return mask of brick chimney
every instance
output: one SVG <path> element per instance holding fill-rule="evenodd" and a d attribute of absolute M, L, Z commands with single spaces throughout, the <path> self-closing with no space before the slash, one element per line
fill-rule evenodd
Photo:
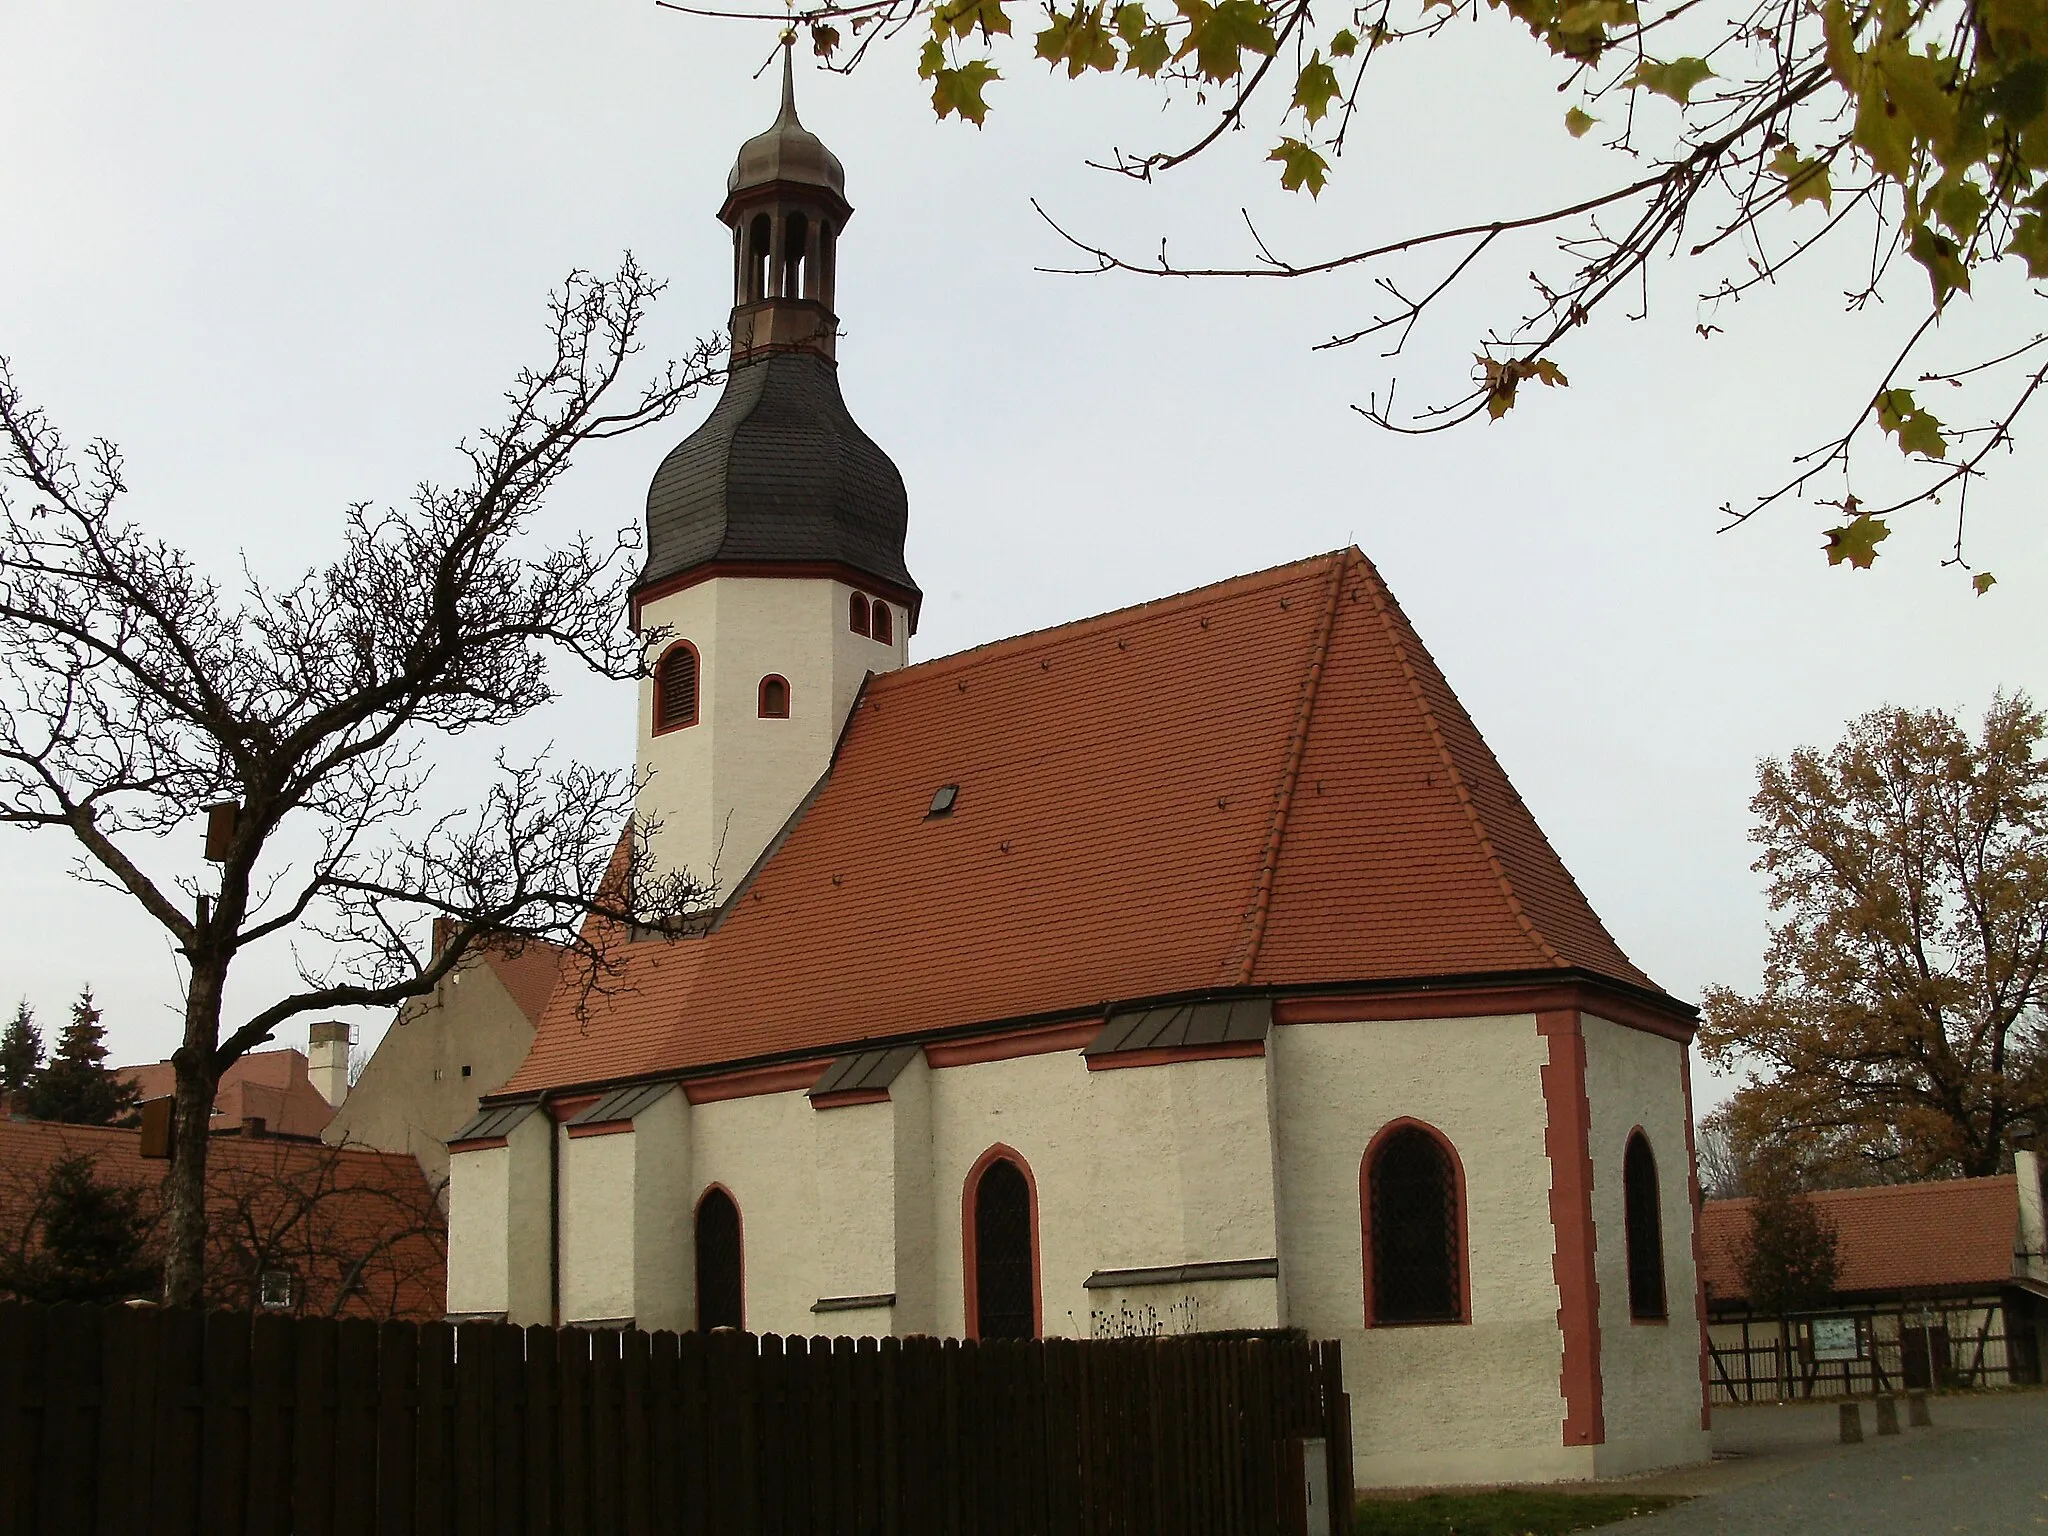
<path fill-rule="evenodd" d="M 311 1025 L 309 1032 L 309 1077 L 313 1086 L 332 1106 L 340 1107 L 348 1092 L 348 1062 L 351 1030 L 348 1024 L 337 1022 L 319 1022 Z"/>

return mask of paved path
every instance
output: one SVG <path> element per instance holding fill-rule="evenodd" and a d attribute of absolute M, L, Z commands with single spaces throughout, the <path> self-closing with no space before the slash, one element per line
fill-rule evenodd
<path fill-rule="evenodd" d="M 1671 1511 L 1603 1528 L 1605 1532 L 1647 1536 L 1776 1536 L 1862 1536 L 1869 1532 L 1970 1533 L 1974 1536 L 2048 1533 L 2048 1392 L 2023 1391 L 1931 1399 L 1935 1427 L 1878 1439 L 1870 1404 L 1864 1404 L 1865 1444 L 1846 1447 L 1837 1444 L 1835 1404 L 1717 1410 L 1713 1467 L 1619 1482 L 1608 1487 L 1699 1495 Z"/>

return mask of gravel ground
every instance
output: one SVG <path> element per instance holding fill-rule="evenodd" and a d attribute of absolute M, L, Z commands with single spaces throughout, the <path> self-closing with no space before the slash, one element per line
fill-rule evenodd
<path fill-rule="evenodd" d="M 1871 1404 L 1863 1404 L 1864 1444 L 1844 1447 L 1836 1443 L 1836 1405 L 1719 1409 L 1715 1429 L 1716 1462 L 1709 1468 L 1605 1485 L 1609 1488 L 1696 1494 L 1695 1501 L 1664 1513 L 1603 1528 L 1603 1532 L 1666 1536 L 1795 1533 L 1805 1536 L 1860 1536 L 1873 1532 L 2048 1533 L 2048 1392 L 2025 1391 L 1931 1399 L 1935 1426 L 1878 1439 Z"/>

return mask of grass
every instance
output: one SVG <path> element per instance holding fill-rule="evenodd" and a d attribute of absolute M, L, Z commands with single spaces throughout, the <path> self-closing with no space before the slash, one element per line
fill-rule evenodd
<path fill-rule="evenodd" d="M 1434 1494 L 1412 1499 L 1359 1499 L 1356 1530 L 1359 1536 L 1559 1536 L 1666 1509 L 1682 1500 L 1666 1496 L 1608 1493 L 1567 1493 L 1533 1490 L 1501 1490 L 1467 1494 Z"/>

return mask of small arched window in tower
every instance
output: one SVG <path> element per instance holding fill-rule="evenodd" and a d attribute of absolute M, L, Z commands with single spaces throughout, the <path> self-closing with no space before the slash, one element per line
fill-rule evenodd
<path fill-rule="evenodd" d="M 804 286 L 810 231 L 809 222 L 802 212 L 792 212 L 785 221 L 780 296 L 788 298 L 806 297 Z"/>
<path fill-rule="evenodd" d="M 662 655 L 655 669 L 653 727 L 656 734 L 695 725 L 699 714 L 699 657 L 688 641 L 677 641 Z"/>
<path fill-rule="evenodd" d="M 715 1184 L 700 1198 L 695 1219 L 695 1250 L 698 1330 L 707 1332 L 717 1327 L 744 1328 L 744 1273 L 741 1216 L 730 1193 Z"/>
<path fill-rule="evenodd" d="M 978 1339 L 1027 1339 L 1037 1336 L 1037 1243 L 1035 1201 L 1030 1180 L 1016 1154 L 999 1147 L 985 1154 L 969 1177 L 967 1223 L 971 1246 L 967 1271 L 970 1335 Z"/>
<path fill-rule="evenodd" d="M 779 675 L 770 674 L 761 679 L 758 691 L 758 716 L 765 719 L 788 719 L 790 714 L 790 688 L 787 680 Z"/>
<path fill-rule="evenodd" d="M 747 260 L 747 281 L 743 302 L 755 302 L 767 297 L 772 247 L 772 221 L 767 213 L 756 215 L 749 225 Z"/>
<path fill-rule="evenodd" d="M 1368 1326 L 1459 1323 L 1465 1321 L 1463 1282 L 1463 1219 L 1460 1184 L 1453 1152 L 1434 1131 L 1411 1121 L 1384 1131 L 1367 1153 L 1363 1178 L 1368 1265 Z"/>
<path fill-rule="evenodd" d="M 865 636 L 870 634 L 871 610 L 867 597 L 863 593 L 855 592 L 849 596 L 848 614 L 850 630 L 854 633 Z"/>
<path fill-rule="evenodd" d="M 889 604 L 885 601 L 877 599 L 872 605 L 871 614 L 871 634 L 873 639 L 884 644 L 893 644 L 893 613 Z"/>
<path fill-rule="evenodd" d="M 1666 1296 L 1657 1169 L 1653 1152 L 1640 1129 L 1632 1132 L 1626 1144 L 1623 1175 L 1625 1203 L 1625 1227 L 1630 1313 L 1635 1320 L 1664 1321 L 1668 1316 Z"/>

